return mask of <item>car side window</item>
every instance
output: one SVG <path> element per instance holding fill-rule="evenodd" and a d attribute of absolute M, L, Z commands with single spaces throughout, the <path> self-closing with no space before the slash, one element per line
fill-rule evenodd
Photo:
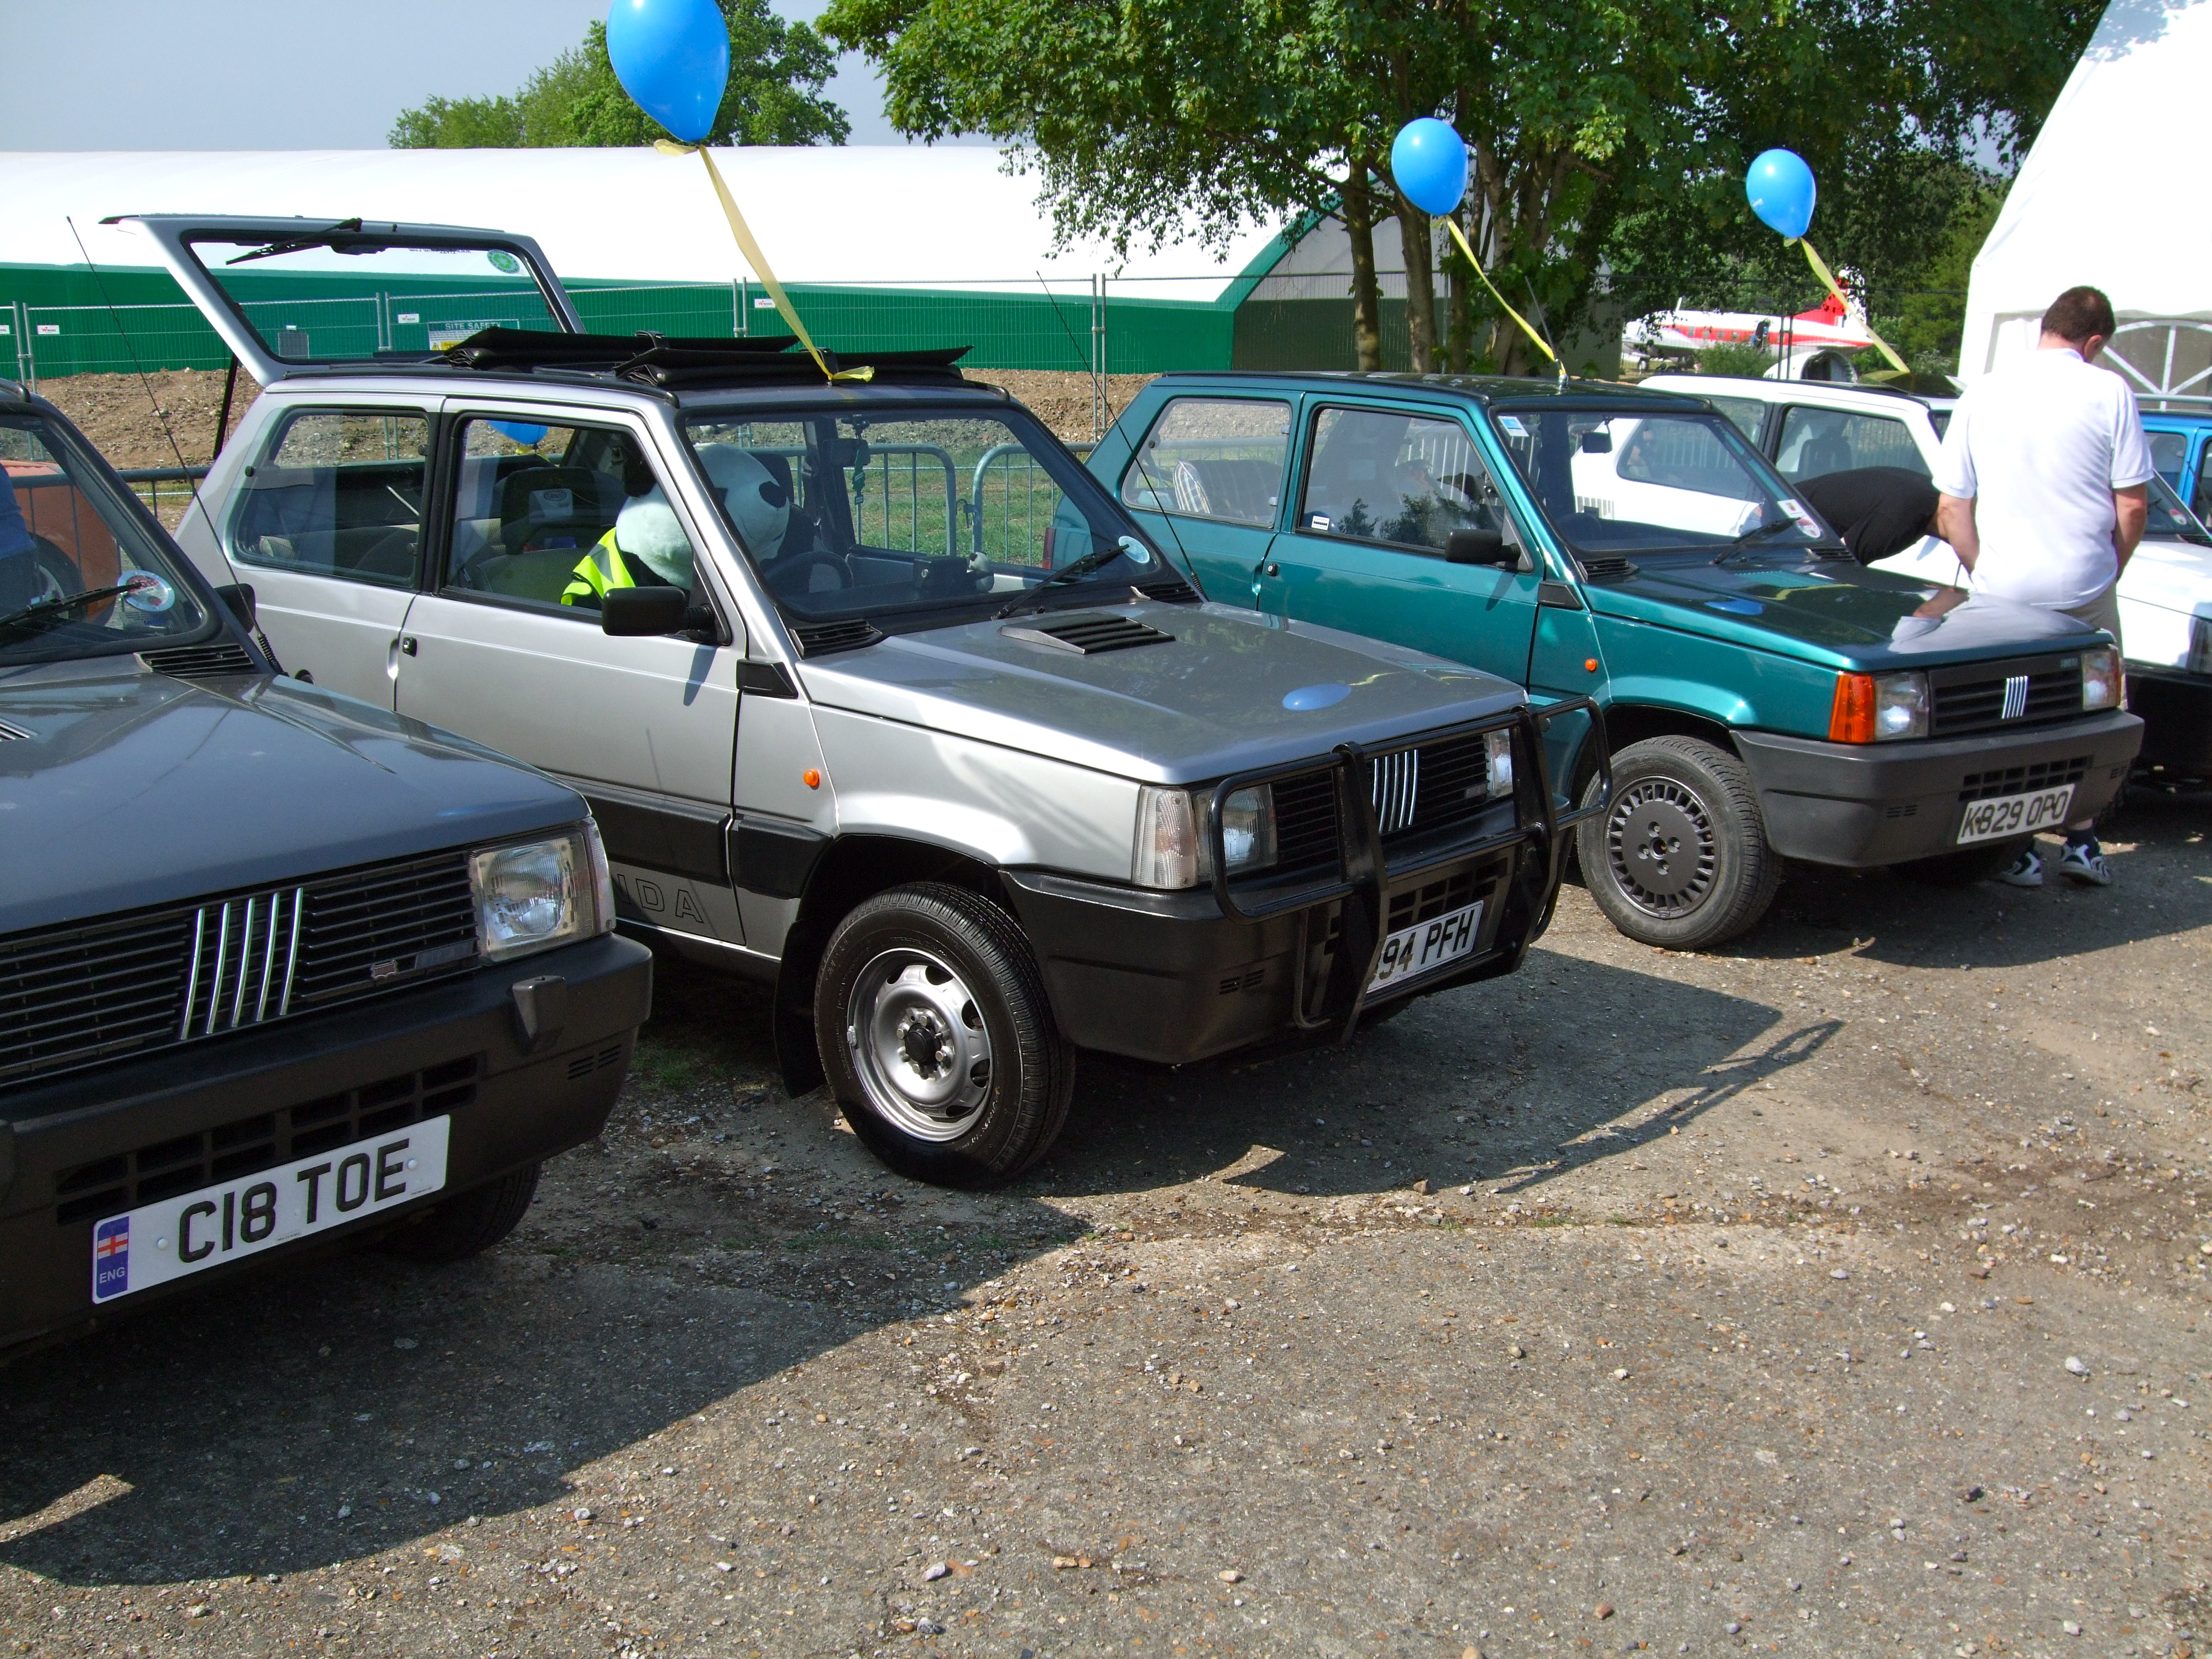
<path fill-rule="evenodd" d="M 1929 476 L 1929 468 L 1902 420 L 1894 417 L 1854 414 L 1814 407 L 1792 406 L 1784 411 L 1776 461 L 1778 471 L 1795 483 L 1838 471 L 1876 466 L 1901 468 Z"/>
<path fill-rule="evenodd" d="M 1768 404 L 1759 399 L 1726 397 L 1707 397 L 1706 401 L 1736 426 L 1747 440 L 1757 443 Z"/>
<path fill-rule="evenodd" d="M 2171 488 L 2179 489 L 2185 465 L 2188 447 L 2188 436 L 2185 434 L 2149 429 L 2145 434 L 2153 457 L 2154 469 Z"/>
<path fill-rule="evenodd" d="M 618 429 L 471 416 L 456 434 L 453 527 L 441 592 L 479 595 L 514 605 L 595 615 L 608 588 L 659 585 L 696 587 L 694 551 L 653 470 L 631 434 Z"/>
<path fill-rule="evenodd" d="M 1318 411 L 1297 528 L 1304 532 L 1377 543 L 1420 553 L 1441 555 L 1450 531 L 1466 528 L 1498 530 L 1511 543 L 1519 539 L 1489 469 L 1466 430 L 1455 422 L 1374 410 L 1330 408 Z"/>
<path fill-rule="evenodd" d="M 1265 527 L 1275 523 L 1286 458 L 1291 412 L 1290 404 L 1271 400 L 1178 398 L 1169 402 L 1141 443 L 1121 483 L 1121 501 L 1130 507 Z"/>
<path fill-rule="evenodd" d="M 274 570 L 289 570 L 379 586 L 411 589 L 419 574 L 428 459 L 429 422 L 422 414 L 393 410 L 304 410 L 283 416 L 243 479 L 231 529 L 230 554 L 238 563 Z"/>

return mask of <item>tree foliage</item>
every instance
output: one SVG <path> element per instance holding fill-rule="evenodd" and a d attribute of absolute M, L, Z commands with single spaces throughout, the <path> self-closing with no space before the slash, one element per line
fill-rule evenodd
<path fill-rule="evenodd" d="M 2029 139 L 2100 13 L 2087 0 L 1844 0 L 1820 7 L 1760 0 L 833 0 L 820 25 L 832 41 L 866 52 L 884 70 L 892 124 L 916 137 L 978 133 L 1017 148 L 1035 168 L 1062 235 L 1158 244 L 1191 232 L 1224 245 L 1240 222 L 1340 210 L 1350 230 L 1362 361 L 1379 356 L 1371 227 L 1395 213 L 1405 234 L 1416 364 L 1433 360 L 1424 293 L 1430 223 L 1388 180 L 1387 146 L 1404 120 L 1434 112 L 1454 121 L 1474 150 L 1474 182 L 1462 226 L 1509 301 L 1560 336 L 1603 298 L 1636 308 L 1644 297 L 1757 274 L 1784 252 L 1746 209 L 1740 180 L 1749 157 L 1777 143 L 1803 153 L 1824 182 L 1818 239 L 1831 259 L 1864 271 L 1901 272 L 1938 237 L 1978 183 L 1968 160 L 1993 144 L 2008 155 Z M 1457 281 L 1443 355 L 1452 362 L 1525 369 L 1534 354 L 1479 288 Z"/>
<path fill-rule="evenodd" d="M 623 93 L 608 58 L 604 22 L 593 21 L 582 42 L 563 52 L 513 95 L 451 100 L 434 96 L 399 115 L 386 140 L 394 148 L 616 147 L 645 144 L 666 135 Z M 732 77 L 708 142 L 717 144 L 802 145 L 845 143 L 850 125 L 841 108 L 820 94 L 835 66 L 835 51 L 808 25 L 777 17 L 763 0 L 718 0 L 730 29 Z"/>

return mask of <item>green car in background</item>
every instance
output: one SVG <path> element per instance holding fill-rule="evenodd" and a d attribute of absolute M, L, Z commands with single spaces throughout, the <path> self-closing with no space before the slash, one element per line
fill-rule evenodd
<path fill-rule="evenodd" d="M 1090 457 L 1090 467 L 1163 544 L 1182 550 L 1212 601 L 1366 635 L 1476 665 L 1550 696 L 1587 695 L 1604 707 L 1613 748 L 1613 800 L 1581 826 L 1577 850 L 1594 898 L 1621 932 L 1655 946 L 1702 949 L 1748 930 L 1768 908 L 1788 860 L 1853 868 L 1889 866 L 1938 883 L 1965 883 L 2002 868 L 2026 837 L 2100 811 L 2119 787 L 2141 744 L 2142 722 L 2122 710 L 2119 666 L 2109 637 L 2061 616 L 1863 568 L 1731 423 L 1698 398 L 1598 385 L 1468 377 L 1221 373 L 1161 376 L 1141 392 Z"/>

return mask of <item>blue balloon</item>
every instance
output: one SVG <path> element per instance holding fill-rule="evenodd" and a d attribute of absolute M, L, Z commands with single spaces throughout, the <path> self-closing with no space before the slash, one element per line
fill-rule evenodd
<path fill-rule="evenodd" d="M 1763 152 L 1752 162 L 1746 177 L 1746 195 L 1757 217 L 1786 239 L 1801 239 L 1808 229 L 1815 208 L 1817 192 L 1814 174 L 1805 161 L 1791 150 L 1778 148 Z"/>
<path fill-rule="evenodd" d="M 611 64 L 621 84 L 641 108 L 681 142 L 696 144 L 708 137 L 727 84 L 731 60 L 727 26 L 714 0 L 613 0 L 606 24 L 606 43 Z"/>
<path fill-rule="evenodd" d="M 1393 143 L 1390 161 L 1392 174 L 1400 191 L 1416 206 L 1431 216 L 1447 216 L 1458 207 L 1467 190 L 1470 166 L 1466 144 L 1449 123 L 1433 118 L 1420 118 L 1404 126 Z"/>

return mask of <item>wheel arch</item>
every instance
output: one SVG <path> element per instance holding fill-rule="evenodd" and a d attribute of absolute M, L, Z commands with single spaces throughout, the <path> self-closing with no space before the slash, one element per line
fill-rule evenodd
<path fill-rule="evenodd" d="M 1606 729 L 1612 753 L 1616 756 L 1633 744 L 1661 736 L 1688 737 L 1705 741 L 1733 757 L 1738 754 L 1729 725 L 1711 716 L 1658 704 L 1613 702 L 1605 710 Z"/>
<path fill-rule="evenodd" d="M 931 881 L 961 886 L 996 902 L 1004 902 L 997 868 L 968 854 L 920 840 L 861 833 L 836 838 L 816 861 L 781 954 L 775 994 L 775 1035 L 778 1062 L 787 1092 L 794 1097 L 817 1088 L 825 1080 L 815 1047 L 812 1006 L 814 983 L 824 947 L 840 920 L 874 894 L 914 882 Z"/>

